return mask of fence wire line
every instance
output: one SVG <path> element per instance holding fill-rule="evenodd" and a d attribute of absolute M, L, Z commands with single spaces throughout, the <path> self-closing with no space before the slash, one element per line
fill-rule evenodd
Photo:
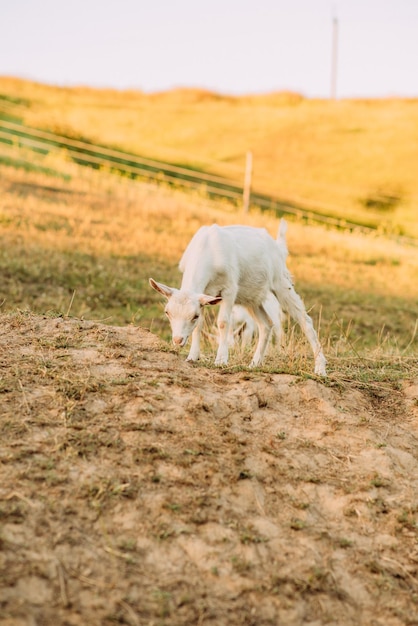
<path fill-rule="evenodd" d="M 194 188 L 202 187 L 209 192 L 236 199 L 241 198 L 242 194 L 239 190 L 235 192 L 230 190 L 212 186 L 204 180 L 199 180 L 196 176 L 195 181 L 179 178 L 173 175 L 161 172 L 151 172 L 147 169 L 138 165 L 134 167 L 121 163 L 111 162 L 105 159 L 91 155 L 86 155 L 70 149 L 66 149 L 66 153 L 77 161 L 82 161 L 88 164 L 94 163 L 110 170 L 114 169 L 128 173 L 139 175 L 143 173 L 144 177 L 159 180 L 170 181 L 183 186 Z M 19 137 L 19 143 L 24 146 L 46 149 L 45 147 L 51 148 L 50 152 L 59 152 L 60 148 L 56 147 L 52 147 L 42 142 L 23 137 Z M 0 130 L 0 137 L 8 137 L 8 136 Z"/>
<path fill-rule="evenodd" d="M 91 143 L 71 139 L 48 131 L 44 131 L 12 122 L 0 120 L 0 127 L 6 134 L 9 130 L 10 138 L 23 139 L 20 135 L 14 134 L 14 132 L 20 132 L 33 137 L 59 143 L 66 148 L 77 148 L 106 156 L 111 157 L 149 167 L 159 168 L 176 173 L 185 175 L 202 180 L 228 185 L 234 185 L 237 181 L 223 177 L 214 175 L 184 167 L 177 166 L 161 161 L 141 157 L 128 153 L 108 148 Z"/>

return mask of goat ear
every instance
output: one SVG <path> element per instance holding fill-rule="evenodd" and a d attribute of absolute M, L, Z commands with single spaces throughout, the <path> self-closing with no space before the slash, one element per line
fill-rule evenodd
<path fill-rule="evenodd" d="M 199 301 L 202 306 L 205 305 L 214 305 L 219 303 L 222 299 L 222 297 L 218 296 L 214 297 L 203 294 L 202 293 L 199 297 Z"/>
<path fill-rule="evenodd" d="M 156 282 L 154 279 L 150 278 L 149 281 L 150 286 L 155 290 L 160 293 L 168 299 L 173 295 L 174 289 L 167 286 L 161 283 Z"/>

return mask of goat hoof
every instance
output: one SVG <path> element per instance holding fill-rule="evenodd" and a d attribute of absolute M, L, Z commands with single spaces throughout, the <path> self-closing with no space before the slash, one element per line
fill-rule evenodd
<path fill-rule="evenodd" d="M 314 370 L 315 374 L 322 377 L 326 377 L 327 376 L 326 369 L 326 361 L 322 354 L 316 361 Z"/>

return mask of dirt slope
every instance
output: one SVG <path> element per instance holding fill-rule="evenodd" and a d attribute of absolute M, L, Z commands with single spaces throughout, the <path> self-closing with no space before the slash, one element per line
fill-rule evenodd
<path fill-rule="evenodd" d="M 0 543 L 0 624 L 10 626 L 177 625 L 354 625 L 395 626 L 418 624 L 418 381 L 409 381 L 399 390 L 384 386 L 331 385 L 290 376 L 211 369 L 186 363 L 150 333 L 135 327 L 118 328 L 78 320 L 44 318 L 21 314 L 0 317 Z"/>

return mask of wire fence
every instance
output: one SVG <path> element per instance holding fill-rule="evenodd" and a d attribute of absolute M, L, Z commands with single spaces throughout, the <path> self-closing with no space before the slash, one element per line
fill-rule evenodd
<path fill-rule="evenodd" d="M 244 183 L 245 171 L 242 172 L 242 182 L 232 178 L 228 178 L 209 173 L 201 169 L 176 165 L 154 159 L 147 158 L 85 141 L 74 139 L 7 120 L 0 120 L 0 143 L 26 148 L 45 155 L 50 153 L 65 152 L 71 160 L 81 165 L 85 165 L 98 169 L 105 169 L 137 179 L 146 179 L 158 182 L 165 182 L 181 187 L 200 190 L 213 198 L 222 198 L 240 205 L 245 201 L 244 196 L 246 191 Z M 320 224 L 334 228 L 367 233 L 378 232 L 376 227 L 359 223 L 355 221 L 327 216 L 313 210 L 309 210 L 292 202 L 283 201 L 272 195 L 265 194 L 252 190 L 250 196 L 250 203 L 262 209 L 272 211 L 279 215 L 292 215 L 303 221 Z M 418 245 L 418 240 L 400 235 L 392 236 L 406 244 Z"/>

